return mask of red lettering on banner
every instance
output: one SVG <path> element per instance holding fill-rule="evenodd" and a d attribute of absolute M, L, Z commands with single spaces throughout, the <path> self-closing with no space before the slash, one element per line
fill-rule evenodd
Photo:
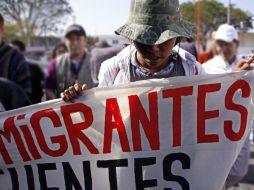
<path fill-rule="evenodd" d="M 240 141 L 243 136 L 246 129 L 247 124 L 248 110 L 244 106 L 237 104 L 236 105 L 233 101 L 233 97 L 238 90 L 241 90 L 243 99 L 244 98 L 246 98 L 250 97 L 251 91 L 251 89 L 249 85 L 246 81 L 242 80 L 239 80 L 237 81 L 231 85 L 226 94 L 225 101 L 225 107 L 229 110 L 231 110 L 239 112 L 241 116 L 241 119 L 240 128 L 238 132 L 234 132 L 232 128 L 233 122 L 228 120 L 224 121 L 224 128 L 225 136 L 232 141 Z"/>
<path fill-rule="evenodd" d="M 159 132 L 158 125 L 158 97 L 157 92 L 152 92 L 148 94 L 149 102 L 149 109 L 150 117 L 148 118 L 145 110 L 138 96 L 137 95 L 129 96 L 130 117 L 131 121 L 132 135 L 133 147 L 135 151 L 142 151 L 141 141 L 140 126 L 140 122 L 142 126 L 149 143 L 152 150 L 159 150 L 160 146 Z"/>
<path fill-rule="evenodd" d="M 21 136 L 18 130 L 15 125 L 14 120 L 15 116 L 8 118 L 5 120 L 3 130 L 0 130 L 0 154 L 2 155 L 3 159 L 6 164 L 13 164 L 13 162 L 6 148 L 2 139 L 3 136 L 10 144 L 11 142 L 11 135 L 12 135 L 14 139 L 17 146 L 17 148 L 24 162 L 25 161 L 30 161 L 31 159 L 29 156 L 21 137 Z"/>
<path fill-rule="evenodd" d="M 181 97 L 184 96 L 188 96 L 193 94 L 193 87 L 191 86 L 187 86 L 189 87 L 185 87 L 173 89 L 167 89 L 162 91 L 164 99 L 169 98 L 169 97 L 173 99 L 173 108 L 172 115 L 173 133 L 173 147 L 180 146 L 181 146 L 181 106 L 182 108 Z"/>
<path fill-rule="evenodd" d="M 39 145 L 42 151 L 46 154 L 50 156 L 55 157 L 61 156 L 66 152 L 67 148 L 68 148 L 67 143 L 65 136 L 66 135 L 62 135 L 54 136 L 50 137 L 52 143 L 55 144 L 59 144 L 59 148 L 57 150 L 53 150 L 49 148 L 45 139 L 45 136 L 44 136 L 41 124 L 41 119 L 46 118 L 51 120 L 54 128 L 62 127 L 61 126 L 61 122 L 59 117 L 54 110 L 50 108 L 51 109 L 42 110 L 37 112 L 32 115 L 30 121 Z"/>
<path fill-rule="evenodd" d="M 34 140 L 30 131 L 27 125 L 23 125 L 21 126 L 20 127 L 20 128 L 25 138 L 26 142 L 28 146 L 28 148 L 34 159 L 36 160 L 41 158 L 41 156 L 35 144 Z"/>
<path fill-rule="evenodd" d="M 107 99 L 106 102 L 105 124 L 104 138 L 104 142 L 103 153 L 110 153 L 111 151 L 112 137 L 113 129 L 116 129 L 118 133 L 122 149 L 123 152 L 130 152 L 130 148 L 127 135 L 125 128 L 120 111 L 118 103 L 116 98 L 111 98 L 113 99 Z M 114 117 L 114 122 L 113 120 Z"/>
<path fill-rule="evenodd" d="M 27 125 L 22 125 L 18 128 L 20 128 L 25 138 L 25 140 L 28 146 L 28 148 L 34 159 L 36 160 L 41 158 L 41 156 L 36 146 L 30 130 L 29 129 Z M 26 119 L 25 118 L 25 114 L 21 114 L 23 115 L 18 115 L 17 118 L 18 121 Z"/>
<path fill-rule="evenodd" d="M 208 143 L 219 142 L 219 136 L 216 134 L 206 134 L 206 123 L 205 125 L 206 120 L 214 118 L 219 117 L 219 110 L 214 110 L 206 111 L 205 104 L 206 106 L 206 97 L 207 93 L 216 92 L 220 90 L 221 88 L 221 84 L 219 83 L 215 83 L 217 84 L 213 84 L 199 85 L 198 88 L 197 107 L 197 142 L 200 143 Z"/>
<path fill-rule="evenodd" d="M 63 116 L 64 120 L 68 133 L 73 150 L 73 154 L 76 155 L 81 155 L 81 151 L 80 147 L 79 140 L 83 142 L 86 146 L 89 151 L 93 154 L 98 154 L 99 152 L 98 150 L 93 144 L 88 137 L 84 134 L 82 130 L 89 128 L 92 125 L 93 121 L 93 116 L 92 109 L 88 106 L 84 104 L 80 103 L 75 103 L 77 104 L 72 104 L 66 105 L 61 107 L 61 112 Z M 72 121 L 71 114 L 78 112 L 82 113 L 85 118 L 85 121 L 80 123 L 75 123 L 75 125 Z"/>

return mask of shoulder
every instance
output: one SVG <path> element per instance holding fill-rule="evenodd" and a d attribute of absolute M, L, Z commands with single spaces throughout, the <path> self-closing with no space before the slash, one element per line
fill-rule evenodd
<path fill-rule="evenodd" d="M 103 62 L 100 69 L 98 79 L 99 77 L 99 86 L 104 86 L 113 85 L 115 82 L 116 76 L 121 79 L 124 77 L 122 76 L 127 74 L 126 71 L 128 68 L 129 60 L 134 50 L 135 51 L 132 46 L 131 46 L 129 46 L 125 48 L 115 56 Z"/>
<path fill-rule="evenodd" d="M 70 55 L 68 54 L 70 53 L 67 53 L 63 54 L 59 56 L 55 59 L 55 64 L 58 64 L 64 62 L 66 60 L 68 60 Z"/>
<path fill-rule="evenodd" d="M 205 66 L 207 66 L 216 62 L 219 61 L 219 57 L 217 56 L 213 57 L 212 59 L 210 59 L 202 64 Z"/>
<path fill-rule="evenodd" d="M 188 63 L 192 63 L 197 61 L 196 60 L 195 56 L 191 54 L 187 51 L 178 46 L 175 46 L 173 49 L 173 51 L 176 51 L 179 55 L 183 61 L 188 61 Z"/>
<path fill-rule="evenodd" d="M 196 60 L 195 56 L 191 54 L 185 50 L 179 47 L 180 46 L 175 46 L 173 49 L 173 51 L 176 51 L 179 55 L 181 59 L 185 72 L 186 76 L 197 75 L 204 74 L 204 70 L 201 64 Z"/>
<path fill-rule="evenodd" d="M 30 105 L 30 102 L 27 96 L 24 91 L 20 86 L 13 82 L 6 79 L 0 77 L 0 87 L 4 89 L 0 94 L 0 100 L 2 97 L 5 101 L 2 102 L 7 111 L 8 110 L 18 108 L 25 106 Z M 16 95 L 19 94 L 19 96 Z M 2 101 L 1 99 L 0 101 Z"/>
<path fill-rule="evenodd" d="M 30 62 L 31 61 L 27 62 L 29 65 L 31 72 L 33 72 L 40 75 L 43 74 L 42 68 L 38 65 L 40 63 Z"/>
<path fill-rule="evenodd" d="M 221 60 L 219 56 L 217 56 L 213 57 L 213 58 L 209 60 L 204 63 L 203 62 L 203 67 L 208 73 L 213 72 L 211 71 L 218 67 L 218 65 L 220 65 L 222 60 Z"/>
<path fill-rule="evenodd" d="M 101 68 L 101 69 L 103 72 L 106 68 L 106 71 L 111 70 L 115 70 L 116 68 L 120 69 L 124 67 L 127 67 L 128 61 L 133 51 L 133 47 L 129 47 L 129 46 L 125 48 L 116 55 L 109 59 L 108 59 L 102 63 Z"/>
<path fill-rule="evenodd" d="M 14 60 L 18 61 L 17 62 L 21 60 L 24 62 L 25 62 L 25 59 L 22 53 L 16 49 L 7 44 L 6 45 L 7 47 L 5 48 L 7 48 L 10 55 L 13 59 Z"/>

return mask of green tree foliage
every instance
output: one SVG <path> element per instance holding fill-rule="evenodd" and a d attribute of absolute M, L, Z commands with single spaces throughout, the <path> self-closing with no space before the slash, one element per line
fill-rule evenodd
<path fill-rule="evenodd" d="M 50 32 L 56 32 L 60 24 L 63 24 L 66 19 L 66 16 L 69 16 L 72 12 L 72 8 L 70 7 L 69 0 L 0 0 L 0 11 L 6 20 L 13 24 L 18 26 L 21 35 L 25 37 L 29 45 L 33 36 L 38 35 L 44 34 Z"/>
<path fill-rule="evenodd" d="M 209 32 L 211 32 L 217 29 L 219 25 L 227 22 L 227 7 L 226 7 L 221 3 L 216 0 L 202 0 L 200 1 L 201 11 L 201 32 L 202 36 L 204 36 Z M 252 15 L 248 12 L 246 13 L 242 10 L 238 8 L 232 7 L 231 8 L 231 24 L 235 26 L 235 27 L 243 30 L 247 30 L 252 27 Z M 181 11 L 183 18 L 193 23 L 197 23 L 197 1 L 193 2 L 182 3 L 181 7 Z"/>
<path fill-rule="evenodd" d="M 13 24 L 5 23 L 5 25 L 4 36 L 3 36 L 6 41 L 11 41 L 15 39 L 21 39 L 20 35 L 19 34 L 19 28 L 18 26 Z"/>

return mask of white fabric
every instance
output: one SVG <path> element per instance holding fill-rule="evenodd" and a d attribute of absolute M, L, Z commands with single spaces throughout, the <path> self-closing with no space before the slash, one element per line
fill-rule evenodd
<path fill-rule="evenodd" d="M 229 176 L 226 182 L 226 187 L 228 187 L 235 184 L 236 183 L 246 175 L 248 170 L 248 160 L 250 156 L 249 144 L 249 140 L 247 139 L 242 148 L 240 153 L 231 170 L 229 174 Z M 215 56 L 214 58 L 210 60 L 203 64 L 204 71 L 208 74 L 217 74 L 228 73 L 232 72 L 235 66 L 239 63 L 241 57 L 237 57 L 235 61 L 231 64 L 229 64 L 220 57 L 222 56 Z M 232 175 L 235 178 L 231 178 Z"/>
<path fill-rule="evenodd" d="M 95 88 L 89 90 L 72 103 L 64 103 L 61 99 L 49 101 L 15 110 L 0 113 L 0 140 L 1 144 L 0 159 L 0 190 L 15 189 L 57 189 L 61 190 L 70 189 L 81 189 L 108 190 L 112 189 L 127 190 L 143 189 L 156 190 L 170 189 L 175 190 L 221 190 L 228 174 L 250 130 L 250 124 L 253 120 L 254 112 L 253 100 L 254 96 L 254 71 L 241 72 L 216 75 L 181 77 L 174 77 L 167 79 L 156 79 L 140 81 L 125 85 Z M 248 113 L 246 118 L 242 120 L 239 111 L 229 110 L 224 103 L 229 101 L 238 102 Z M 243 131 L 237 140 L 230 140 L 228 132 L 223 129 L 225 120 L 232 121 L 232 130 L 236 132 Z M 237 84 L 238 88 L 233 91 L 234 97 L 227 96 L 227 91 Z M 218 110 L 219 114 L 211 118 L 205 116 L 212 110 Z M 142 188 L 149 180 L 156 181 L 151 187 Z M 220 90 L 213 92 L 209 91 L 214 85 L 221 86 Z M 243 97 L 242 92 L 250 92 L 248 97 Z M 239 82 L 246 85 L 244 89 L 239 86 Z M 211 135 L 217 135 L 217 140 L 208 136 Z M 205 110 L 199 109 L 200 105 L 204 105 Z M 247 123 L 239 127 L 243 120 Z M 110 182 L 115 187 L 110 189 Z M 206 87 L 208 93 L 203 94 Z M 112 180 L 115 172 L 116 180 Z M 174 96 L 169 97 L 173 91 Z M 97 151 L 92 150 L 93 145 Z"/>
<path fill-rule="evenodd" d="M 118 84 L 122 84 L 129 83 L 130 81 L 129 64 L 130 59 L 136 52 L 135 46 L 134 45 L 130 45 L 120 52 L 119 54 L 114 57 L 103 62 L 101 66 L 98 78 L 99 80 L 99 86 L 108 86 Z M 178 52 L 182 60 L 182 62 L 185 72 L 186 76 L 189 76 L 203 74 L 204 72 L 201 65 L 196 61 L 195 57 L 186 51 L 180 48 L 178 47 L 180 46 L 176 46 L 175 45 L 174 50 Z"/>
<path fill-rule="evenodd" d="M 221 40 L 229 43 L 232 42 L 234 41 L 232 40 L 238 40 L 238 36 L 237 32 L 233 26 L 226 24 L 224 24 L 220 26 L 217 31 L 215 35 L 215 40 Z"/>
<path fill-rule="evenodd" d="M 235 60 L 232 64 L 227 63 L 221 56 L 218 55 L 213 58 L 209 60 L 202 65 L 204 69 L 207 74 L 219 74 L 232 72 L 235 66 L 239 63 L 240 59 L 240 58 L 238 55 Z"/>

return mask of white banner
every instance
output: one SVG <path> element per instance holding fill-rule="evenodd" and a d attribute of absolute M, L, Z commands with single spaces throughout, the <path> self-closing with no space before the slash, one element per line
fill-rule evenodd
<path fill-rule="evenodd" d="M 15 189 L 26 189 L 31 190 L 36 189 L 61 190 L 65 189 L 106 190 L 163 189 L 182 190 L 220 190 L 249 132 L 253 119 L 253 81 L 254 71 L 216 75 L 181 77 L 166 79 L 141 81 L 127 85 L 93 89 L 88 91 L 79 99 L 72 103 L 65 103 L 59 99 L 8 112 L 3 112 L 0 116 L 0 190 Z"/>

